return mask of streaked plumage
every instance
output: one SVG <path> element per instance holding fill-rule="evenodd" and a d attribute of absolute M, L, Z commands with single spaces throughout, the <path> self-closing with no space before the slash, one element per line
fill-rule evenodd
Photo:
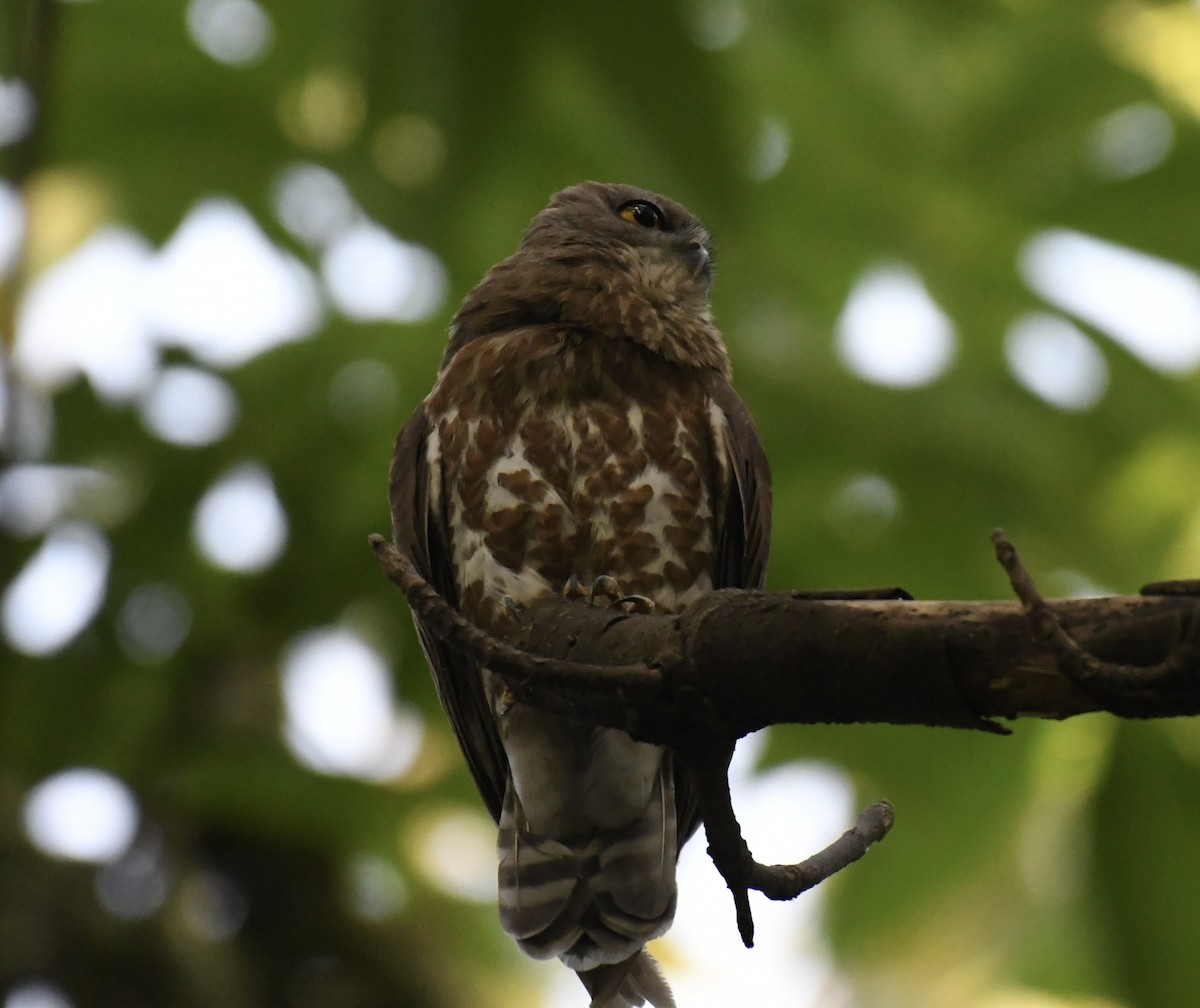
<path fill-rule="evenodd" d="M 729 383 L 728 357 L 710 316 L 708 235 L 683 206 L 632 187 L 586 183 L 563 191 L 535 218 L 516 253 L 493 268 L 465 300 L 455 318 L 436 385 L 398 437 L 391 478 L 394 535 L 439 591 L 480 627 L 493 630 L 506 619 L 505 596 L 519 604 L 561 589 L 572 575 L 585 584 L 604 574 L 670 612 L 713 587 L 762 585 L 771 520 L 767 464 L 750 418 Z M 453 654 L 417 623 L 442 702 L 488 809 L 499 825 L 501 923 L 529 955 L 559 958 L 580 974 L 597 1008 L 673 1004 L 666 984 L 643 945 L 669 928 L 675 909 L 675 860 L 699 822 L 688 779 L 668 750 L 634 741 L 618 730 L 581 728 L 511 701 L 498 678 Z"/>

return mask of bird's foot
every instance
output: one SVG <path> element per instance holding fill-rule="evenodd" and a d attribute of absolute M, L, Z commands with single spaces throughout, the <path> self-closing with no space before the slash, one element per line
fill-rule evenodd
<path fill-rule="evenodd" d="M 587 598 L 590 606 L 602 605 L 629 614 L 649 615 L 655 611 L 655 604 L 651 598 L 641 595 L 623 593 L 619 582 L 611 575 L 600 575 L 594 580 L 589 589 L 584 588 L 578 578 L 572 575 L 564 586 L 563 595 L 568 598 Z"/>

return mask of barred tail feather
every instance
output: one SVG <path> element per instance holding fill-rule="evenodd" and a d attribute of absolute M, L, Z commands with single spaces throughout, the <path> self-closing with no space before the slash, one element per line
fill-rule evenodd
<path fill-rule="evenodd" d="M 642 815 L 619 829 L 589 829 L 582 835 L 559 840 L 540 835 L 529 828 L 516 789 L 509 781 L 501 814 L 499 838 L 499 911 L 502 925 L 527 955 L 536 958 L 558 957 L 572 969 L 585 972 L 607 966 L 615 967 L 618 986 L 621 977 L 658 976 L 654 970 L 635 965 L 646 942 L 666 932 L 673 919 L 676 901 L 675 868 L 677 845 L 671 760 L 663 760 Z"/>
<path fill-rule="evenodd" d="M 535 834 L 519 825 L 522 817 L 519 800 L 510 782 L 505 797 L 500 822 L 498 845 L 499 852 L 498 899 L 501 922 L 506 932 L 516 939 L 525 953 L 535 958 L 554 958 L 578 943 L 583 934 L 580 921 L 590 902 L 590 895 L 582 878 L 582 867 L 577 853 L 565 844 Z"/>
<path fill-rule="evenodd" d="M 577 973 L 592 998 L 590 1008 L 637 1008 L 648 1003 L 655 1008 L 676 1008 L 672 993 L 657 963 L 647 950 L 642 948 L 636 954 L 621 962 Z"/>

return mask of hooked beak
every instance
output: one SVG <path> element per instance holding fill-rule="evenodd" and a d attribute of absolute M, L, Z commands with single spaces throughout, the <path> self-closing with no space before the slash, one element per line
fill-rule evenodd
<path fill-rule="evenodd" d="M 712 261 L 710 253 L 706 245 L 699 241 L 692 241 L 687 246 L 688 255 L 693 267 L 694 274 L 703 278 L 707 281 L 711 279 L 712 271 Z"/>

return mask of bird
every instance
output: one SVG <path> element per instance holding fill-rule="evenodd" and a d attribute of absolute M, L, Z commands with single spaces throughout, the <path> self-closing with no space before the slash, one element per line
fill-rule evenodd
<path fill-rule="evenodd" d="M 712 244 L 704 225 L 677 201 L 634 186 L 586 182 L 560 190 L 532 220 L 514 253 L 488 270 L 454 314 L 435 384 L 396 438 L 389 485 L 394 541 L 438 592 L 475 626 L 494 634 L 533 600 L 604 581 L 664 612 L 674 612 L 713 588 L 763 586 L 769 549 L 771 500 L 769 463 L 751 416 L 732 386 L 729 355 L 711 312 Z M 417 630 L 439 697 L 478 790 L 498 829 L 498 904 L 502 927 L 532 958 L 557 958 L 579 974 L 595 1008 L 675 1007 L 671 990 L 645 944 L 668 930 L 675 914 L 677 853 L 700 824 L 695 789 L 686 767 L 669 748 L 638 741 L 619 729 L 581 726 L 515 701 L 500 677 L 454 652 L 417 616 Z"/>

